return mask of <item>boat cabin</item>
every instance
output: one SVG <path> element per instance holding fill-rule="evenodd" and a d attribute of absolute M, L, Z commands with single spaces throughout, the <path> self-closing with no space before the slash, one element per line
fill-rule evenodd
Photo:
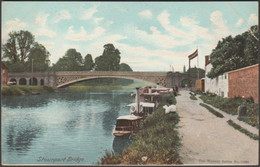
<path fill-rule="evenodd" d="M 142 122 L 143 122 L 143 118 L 135 115 L 124 115 L 126 116 L 121 116 L 117 118 L 116 126 L 115 127 L 113 131 L 113 135 L 116 136 L 120 137 L 121 136 L 128 136 L 137 133 L 140 127 Z"/>
<path fill-rule="evenodd" d="M 150 115 L 155 111 L 155 107 L 156 107 L 155 103 L 144 102 L 140 102 L 139 106 L 139 110 L 138 111 L 137 103 L 132 103 L 126 106 L 130 107 L 130 113 L 138 116 L 145 117 L 149 116 Z"/>

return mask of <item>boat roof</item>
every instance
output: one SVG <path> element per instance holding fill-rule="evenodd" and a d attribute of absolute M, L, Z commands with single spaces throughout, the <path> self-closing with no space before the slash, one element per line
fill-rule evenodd
<path fill-rule="evenodd" d="M 116 119 L 119 120 L 135 120 L 143 118 L 138 116 L 132 115 L 123 115 L 125 116 L 121 116 Z"/>
<path fill-rule="evenodd" d="M 144 93 L 141 95 L 152 96 L 156 96 L 161 95 L 157 92 L 153 93 Z"/>
<path fill-rule="evenodd" d="M 140 106 L 141 105 L 144 107 L 153 107 L 156 105 L 154 103 L 144 102 L 140 102 Z M 138 104 L 136 103 L 133 103 L 126 105 L 130 107 L 132 106 L 136 106 Z"/>

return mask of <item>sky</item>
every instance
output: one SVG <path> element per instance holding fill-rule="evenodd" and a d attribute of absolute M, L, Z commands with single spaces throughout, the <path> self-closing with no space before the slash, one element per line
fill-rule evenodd
<path fill-rule="evenodd" d="M 104 49 L 105 44 L 112 43 L 121 53 L 121 63 L 128 63 L 134 71 L 168 71 L 172 70 L 182 72 L 184 65 L 188 68 L 189 61 L 187 57 L 197 49 L 199 54 L 198 58 L 191 60 L 191 67 L 198 66 L 204 69 L 205 55 L 210 55 L 211 51 L 215 48 L 218 41 L 227 36 L 240 34 L 246 31 L 253 25 L 258 25 L 258 5 L 257 1 L 245 2 L 170 2 L 94 2 L 75 1 L 53 2 L 48 1 L 15 2 L 2 2 L 2 25 L 1 29 L 2 33 L 2 45 L 8 40 L 8 33 L 12 31 L 26 30 L 31 32 L 35 37 L 35 41 L 43 44 L 50 53 L 50 57 L 51 63 L 56 63 L 58 59 L 65 55 L 66 51 L 71 48 L 75 48 L 84 58 L 87 54 L 91 54 L 94 59 L 102 54 Z"/>

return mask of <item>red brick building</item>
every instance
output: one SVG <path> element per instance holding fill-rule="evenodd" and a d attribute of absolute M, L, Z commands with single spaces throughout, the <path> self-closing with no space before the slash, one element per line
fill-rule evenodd
<path fill-rule="evenodd" d="M 1 84 L 3 85 L 7 85 L 8 79 L 8 70 L 6 66 L 1 62 Z"/>
<path fill-rule="evenodd" d="M 238 97 L 242 97 L 246 98 L 253 97 L 254 101 L 254 102 L 258 103 L 259 97 L 259 64 L 255 64 L 257 65 L 254 65 L 243 68 L 228 72 L 228 96 L 229 98 Z"/>

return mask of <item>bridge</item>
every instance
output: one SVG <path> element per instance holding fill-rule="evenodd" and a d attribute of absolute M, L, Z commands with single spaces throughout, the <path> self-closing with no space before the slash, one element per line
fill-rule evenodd
<path fill-rule="evenodd" d="M 188 79 L 188 74 L 181 73 L 177 72 L 137 72 L 115 71 L 64 71 L 62 72 L 37 72 L 33 73 L 33 79 L 31 82 L 32 74 L 28 72 L 16 73 L 9 73 L 8 78 L 9 82 L 10 81 L 16 82 L 17 85 L 42 85 L 49 86 L 55 89 L 59 88 L 63 88 L 76 83 L 88 80 L 100 78 L 121 78 L 148 82 L 152 84 L 158 84 L 164 87 L 172 87 L 176 85 L 181 88 L 183 81 Z M 192 86 L 195 86 L 195 82 L 197 78 L 197 75 L 190 75 L 190 79 L 192 82 Z"/>

